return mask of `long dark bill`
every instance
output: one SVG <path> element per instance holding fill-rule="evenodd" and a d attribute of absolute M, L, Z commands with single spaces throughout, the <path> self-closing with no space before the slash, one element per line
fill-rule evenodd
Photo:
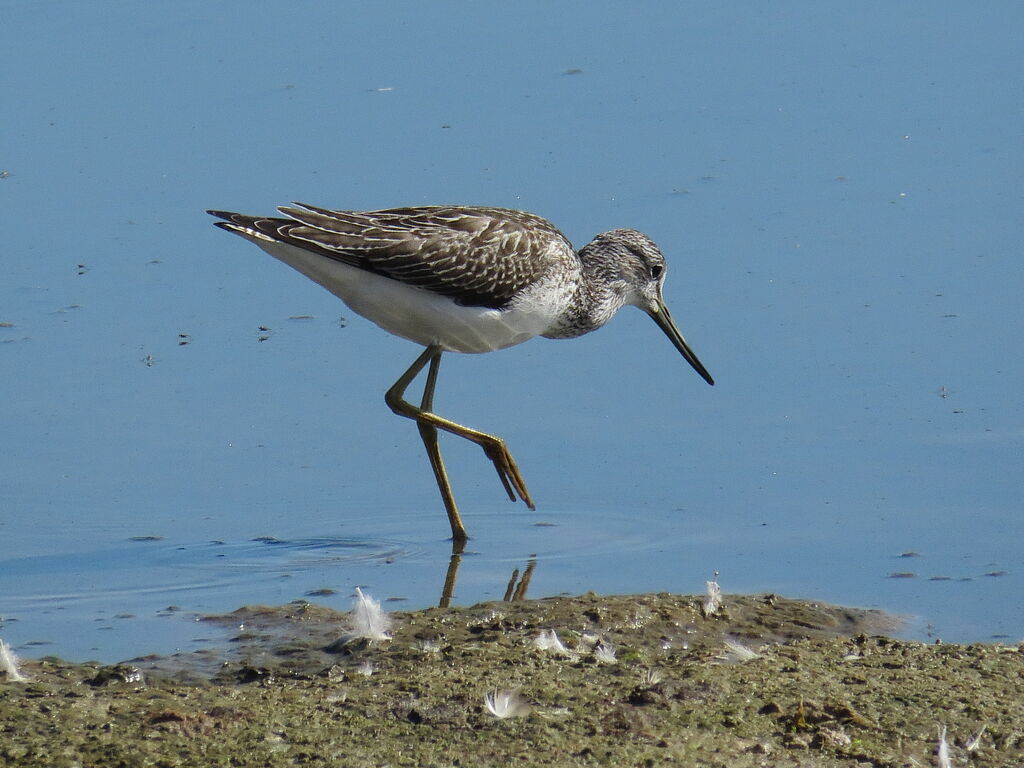
<path fill-rule="evenodd" d="M 676 326 L 664 302 L 659 300 L 657 308 L 649 313 L 652 318 L 686 360 L 703 379 L 710 385 L 714 386 L 714 380 L 696 356 Z"/>

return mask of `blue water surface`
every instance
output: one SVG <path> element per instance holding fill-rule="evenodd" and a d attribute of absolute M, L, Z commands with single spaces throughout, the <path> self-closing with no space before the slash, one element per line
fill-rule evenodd
<path fill-rule="evenodd" d="M 333 296 L 250 245 L 214 228 L 205 207 L 264 213 L 292 200 L 356 209 L 443 202 L 521 207 L 549 217 L 579 246 L 601 230 L 629 226 L 649 232 L 670 259 L 665 295 L 681 328 L 718 383 L 707 388 L 644 314 L 628 308 L 602 331 L 571 342 L 542 340 L 487 356 L 445 356 L 435 407 L 447 417 L 506 437 L 539 508 L 510 504 L 480 450 L 451 437 L 442 443 L 472 539 L 458 571 L 454 603 L 501 598 L 512 571 L 537 561 L 529 594 L 699 592 L 715 570 L 725 592 L 770 591 L 908 615 L 907 635 L 957 642 L 1024 638 L 1024 417 L 1022 176 L 1024 6 L 1016 2 L 576 3 L 214 3 L 0 2 L 0 222 L 0 635 L 22 655 L 113 660 L 209 642 L 195 614 L 307 598 L 345 609 L 356 585 L 402 609 L 436 604 L 449 567 L 448 527 L 415 427 L 387 410 L 381 396 L 419 351 L 353 314 Z"/>

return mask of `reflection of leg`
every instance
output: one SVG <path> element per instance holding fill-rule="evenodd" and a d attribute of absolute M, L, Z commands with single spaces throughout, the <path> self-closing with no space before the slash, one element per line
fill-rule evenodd
<path fill-rule="evenodd" d="M 502 599 L 505 602 L 511 602 L 519 576 L 519 569 L 515 568 L 506 586 L 506 590 Z"/>
<path fill-rule="evenodd" d="M 446 573 L 441 597 L 439 603 L 439 607 L 446 608 L 450 606 L 453 595 L 464 546 L 464 541 L 453 541 L 452 548 L 452 553 Z"/>
<path fill-rule="evenodd" d="M 511 577 L 507 585 L 503 600 L 506 602 L 514 602 L 521 601 L 525 599 L 529 584 L 534 570 L 536 566 L 536 559 L 530 559 L 520 581 L 519 577 L 520 573 L 518 569 L 514 569 Z"/>
<path fill-rule="evenodd" d="M 537 563 L 536 559 L 530 559 L 518 586 L 515 591 L 512 598 L 513 601 L 521 601 L 526 599 L 527 590 Z"/>

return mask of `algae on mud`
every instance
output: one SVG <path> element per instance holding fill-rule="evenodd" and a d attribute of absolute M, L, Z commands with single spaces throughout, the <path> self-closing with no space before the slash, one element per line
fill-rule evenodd
<path fill-rule="evenodd" d="M 394 638 L 385 643 L 342 642 L 347 616 L 309 603 L 243 609 L 211 620 L 243 628 L 224 651 L 142 659 L 108 668 L 49 659 L 26 663 L 27 684 L 0 680 L 0 760 L 9 766 L 279 766 L 303 764 L 351 766 L 624 765 L 762 766 L 933 766 L 939 726 L 945 726 L 956 763 L 1000 767 L 1024 764 L 1024 652 L 1020 647 L 935 645 L 896 640 L 876 633 L 886 629 L 883 615 L 767 596 L 728 596 L 722 613 L 704 617 L 699 598 L 664 594 L 615 597 L 591 595 L 396 613 Z M 498 720 L 485 707 L 485 696 L 496 690 L 516 691 L 531 709 L 522 717 Z M 567 655 L 541 650 L 533 642 L 542 630 L 554 630 L 568 648 Z M 727 638 L 758 653 L 745 661 L 725 651 Z M 616 648 L 615 661 L 594 659 L 597 642 Z"/>

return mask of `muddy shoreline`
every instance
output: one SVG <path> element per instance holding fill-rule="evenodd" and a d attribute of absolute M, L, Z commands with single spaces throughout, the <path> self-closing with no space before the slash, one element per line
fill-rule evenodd
<path fill-rule="evenodd" d="M 389 641 L 352 637 L 351 616 L 309 603 L 249 608 L 207 619 L 234 630 L 221 649 L 164 657 L 143 657 L 121 665 L 74 664 L 53 658 L 22 662 L 26 683 L 0 677 L 0 763 L 6 766 L 258 766 L 313 765 L 378 766 L 592 765 L 795 766 L 935 766 L 940 728 L 945 727 L 953 765 L 1002 766 L 1024 765 L 1024 650 L 1020 646 L 923 644 L 890 638 L 892 619 L 882 614 L 766 595 L 726 596 L 722 610 L 705 616 L 704 597 L 657 594 L 612 597 L 589 595 L 395 613 Z M 562 647 L 536 641 L 553 630 Z"/>

